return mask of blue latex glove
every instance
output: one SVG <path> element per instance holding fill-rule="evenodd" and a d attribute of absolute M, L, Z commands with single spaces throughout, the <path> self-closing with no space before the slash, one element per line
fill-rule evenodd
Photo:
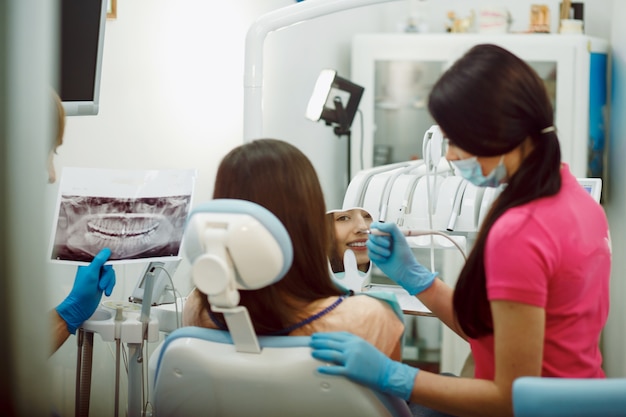
<path fill-rule="evenodd" d="M 370 234 L 366 245 L 369 251 L 370 259 L 390 278 L 400 285 L 408 292 L 412 295 L 416 295 L 429 288 L 432 284 L 437 275 L 418 263 L 403 234 L 395 223 L 385 223 L 379 222 L 370 224 L 370 229 L 377 229 L 387 235 L 382 235 Z"/>
<path fill-rule="evenodd" d="M 318 367 L 320 373 L 331 375 L 340 375 L 379 391 L 383 392 L 409 400 L 419 369 L 399 362 L 393 361 L 365 340 L 348 332 L 336 332 L 332 333 L 316 333 L 312 335 L 310 345 L 313 350 L 311 355 L 319 360 L 336 364 Z"/>
<path fill-rule="evenodd" d="M 77 328 L 94 313 L 100 302 L 103 290 L 108 297 L 111 294 L 116 280 L 114 269 L 111 265 L 104 265 L 112 253 L 109 248 L 103 248 L 95 257 L 89 265 L 78 267 L 73 287 L 70 293 L 62 303 L 55 309 L 67 324 L 68 331 L 72 334 L 75 334 Z"/>

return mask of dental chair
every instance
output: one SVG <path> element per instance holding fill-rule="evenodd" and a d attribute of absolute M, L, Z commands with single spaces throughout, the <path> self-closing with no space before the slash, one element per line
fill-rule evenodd
<path fill-rule="evenodd" d="M 534 377 L 522 377 L 513 382 L 513 408 L 515 417 L 626 417 L 626 378 L 585 379 L 552 378 Z"/>
<path fill-rule="evenodd" d="M 259 289 L 280 280 L 290 268 L 293 254 L 290 238 L 282 223 L 270 212 L 257 204 L 241 200 L 220 199 L 211 201 L 191 212 L 184 236 L 185 252 L 192 266 L 191 272 L 196 287 L 208 295 L 213 311 L 223 313 L 228 330 L 219 330 L 195 327 L 183 327 L 172 332 L 154 352 L 150 360 L 150 369 L 153 415 L 158 417 L 173 416 L 259 417 L 302 416 L 406 417 L 411 416 L 408 406 L 402 399 L 377 392 L 342 377 L 319 374 L 316 370 L 322 363 L 311 357 L 309 337 L 271 336 L 257 336 L 245 307 L 239 305 L 239 290 Z"/>

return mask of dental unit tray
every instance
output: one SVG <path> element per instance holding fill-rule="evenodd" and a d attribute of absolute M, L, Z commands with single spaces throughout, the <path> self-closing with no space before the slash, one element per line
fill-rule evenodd
<path fill-rule="evenodd" d="M 112 342 L 118 339 L 125 343 L 142 343 L 145 339 L 149 342 L 156 342 L 159 338 L 159 324 L 157 319 L 152 318 L 145 323 L 140 320 L 141 316 L 141 305 L 128 302 L 113 302 L 104 302 L 87 321 L 85 321 L 81 327 L 84 331 L 98 333 L 101 337 L 103 341 Z M 144 324 L 146 324 L 147 330 L 144 330 Z"/>

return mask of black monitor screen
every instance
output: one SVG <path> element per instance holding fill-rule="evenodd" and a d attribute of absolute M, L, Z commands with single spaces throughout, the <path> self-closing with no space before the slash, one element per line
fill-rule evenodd
<path fill-rule="evenodd" d="M 60 98 L 66 104 L 70 102 L 84 102 L 87 107 L 91 105 L 95 106 L 95 110 L 86 110 L 87 114 L 97 114 L 97 108 L 99 81 L 103 41 L 105 19 L 103 19 L 103 10 L 106 14 L 106 7 L 102 4 L 107 0 L 61 0 L 60 25 L 61 32 L 60 41 Z"/>

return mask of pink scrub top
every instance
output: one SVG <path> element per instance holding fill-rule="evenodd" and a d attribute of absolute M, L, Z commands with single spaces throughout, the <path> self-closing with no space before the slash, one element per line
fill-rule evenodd
<path fill-rule="evenodd" d="M 603 208 L 581 187 L 565 163 L 561 170 L 562 187 L 555 196 L 540 199 L 509 210 L 496 221 L 488 236 L 485 251 L 487 294 L 489 300 L 504 300 L 527 304 L 545 309 L 546 317 L 542 376 L 561 377 L 604 378 L 599 341 L 600 335 L 607 319 L 609 308 L 609 282 L 611 259 L 611 247 L 608 224 Z M 470 340 L 475 366 L 475 378 L 494 380 L 495 371 L 494 339 L 492 335 Z"/>

